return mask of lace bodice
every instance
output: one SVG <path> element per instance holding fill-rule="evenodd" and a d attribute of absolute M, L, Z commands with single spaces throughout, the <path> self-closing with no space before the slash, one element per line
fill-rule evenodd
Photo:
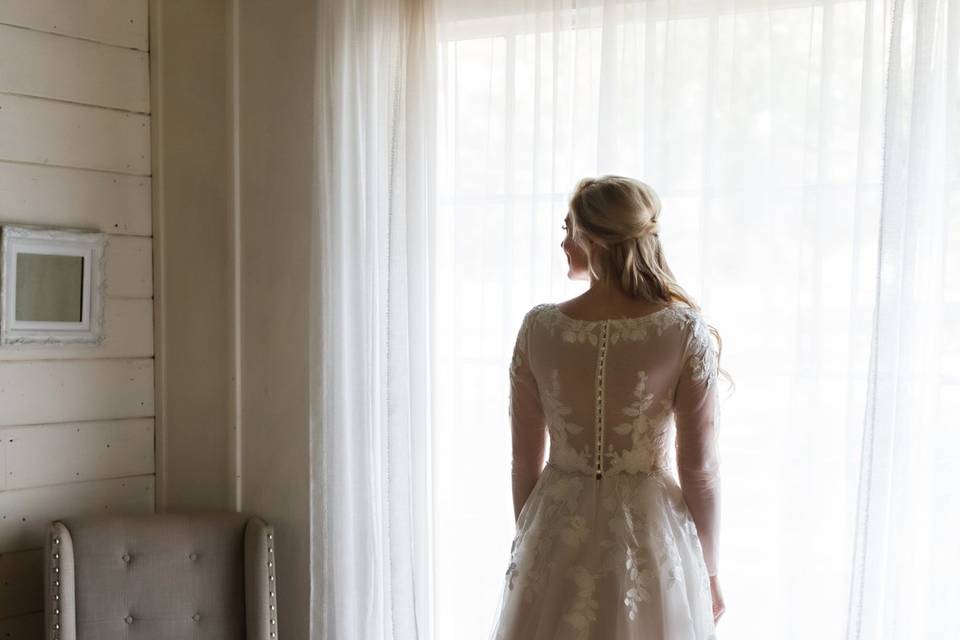
<path fill-rule="evenodd" d="M 698 532 L 710 574 L 716 573 L 716 537 L 719 503 L 719 481 L 715 431 L 717 402 L 717 354 L 706 323 L 698 311 L 677 303 L 642 317 L 591 321 L 574 319 L 564 314 L 555 303 L 535 305 L 524 317 L 516 339 L 510 367 L 514 505 L 517 516 L 539 475 L 549 443 L 548 463 L 560 470 L 590 475 L 599 482 L 613 474 L 660 473 L 675 468 Z"/>

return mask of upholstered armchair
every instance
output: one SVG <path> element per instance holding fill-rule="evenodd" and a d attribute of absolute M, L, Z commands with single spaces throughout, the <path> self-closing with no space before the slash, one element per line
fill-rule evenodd
<path fill-rule="evenodd" d="M 161 640 L 272 640 L 277 637 L 276 592 L 273 528 L 258 518 L 231 513 L 122 516 L 94 516 L 51 522 L 46 547 L 46 639 L 51 640 L 103 640 L 126 639 Z"/>

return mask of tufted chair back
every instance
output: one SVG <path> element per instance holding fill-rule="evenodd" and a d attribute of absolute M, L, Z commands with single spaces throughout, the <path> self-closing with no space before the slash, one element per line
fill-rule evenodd
<path fill-rule="evenodd" d="M 273 529 L 259 518 L 233 513 L 202 513 L 125 516 L 92 516 L 52 522 L 46 544 L 46 590 L 45 619 L 47 640 L 275 640 L 277 636 L 275 573 Z"/>

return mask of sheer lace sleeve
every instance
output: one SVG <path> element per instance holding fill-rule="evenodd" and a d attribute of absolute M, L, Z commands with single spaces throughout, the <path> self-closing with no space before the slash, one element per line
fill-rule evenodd
<path fill-rule="evenodd" d="M 684 498 L 695 522 L 709 575 L 716 575 L 718 568 L 718 548 L 720 505 L 720 486 L 717 438 L 717 410 L 718 406 L 717 381 L 718 363 L 716 349 L 705 321 L 698 314 L 692 318 L 686 331 L 683 365 L 675 393 L 675 414 L 678 475 Z"/>
<path fill-rule="evenodd" d="M 546 424 L 537 384 L 530 366 L 528 355 L 528 339 L 533 309 L 525 315 L 516 339 L 510 367 L 510 390 L 509 411 L 512 435 L 512 487 L 515 518 L 518 519 L 523 506 L 535 485 L 543 466 L 546 440 Z"/>

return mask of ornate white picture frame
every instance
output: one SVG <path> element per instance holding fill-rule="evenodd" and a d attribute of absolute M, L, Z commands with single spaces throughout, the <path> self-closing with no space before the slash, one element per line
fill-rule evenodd
<path fill-rule="evenodd" d="M 37 227 L 26 225 L 3 225 L 0 234 L 0 338 L 1 344 L 73 344 L 80 343 L 101 344 L 104 338 L 103 314 L 105 291 L 107 234 L 91 231 Z M 57 303 L 68 298 L 70 302 L 66 313 L 60 309 L 53 313 L 49 309 L 57 309 Z M 26 300 L 44 302 L 27 305 Z"/>

